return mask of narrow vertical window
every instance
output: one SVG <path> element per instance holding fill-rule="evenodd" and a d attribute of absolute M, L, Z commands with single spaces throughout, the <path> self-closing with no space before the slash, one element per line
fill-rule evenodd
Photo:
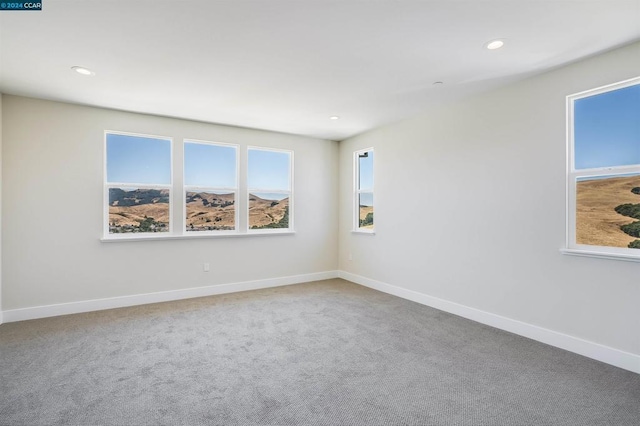
<path fill-rule="evenodd" d="M 374 151 L 372 147 L 367 149 L 354 152 L 355 188 L 354 197 L 355 203 L 354 228 L 359 231 L 370 232 L 374 232 Z"/>
<path fill-rule="evenodd" d="M 172 181 L 171 152 L 172 140 L 169 138 L 105 132 L 105 236 L 114 236 L 118 234 L 140 233 L 147 234 L 170 232 L 171 192 Z"/>
<path fill-rule="evenodd" d="M 293 152 L 289 151 L 261 148 L 248 148 L 248 224 L 249 230 L 293 230 L 293 212 L 292 208 L 293 188 L 292 182 Z"/>
<path fill-rule="evenodd" d="M 238 160 L 237 146 L 185 140 L 184 145 L 184 168 L 185 232 L 207 232 L 218 233 L 222 231 L 232 231 L 237 230 L 237 212 L 236 203 L 238 190 L 237 167 Z"/>
<path fill-rule="evenodd" d="M 568 239 L 567 246 L 571 249 L 616 253 L 640 257 L 640 222 L 640 78 L 627 81 L 568 97 L 568 138 L 569 154 L 568 177 Z"/>

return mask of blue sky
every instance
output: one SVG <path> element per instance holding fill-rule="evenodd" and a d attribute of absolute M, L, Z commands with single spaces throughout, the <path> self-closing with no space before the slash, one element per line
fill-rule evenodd
<path fill-rule="evenodd" d="M 265 200 L 276 200 L 280 201 L 284 199 L 289 197 L 289 194 L 277 193 L 273 193 L 257 192 L 251 191 L 251 193 L 249 193 Z"/>
<path fill-rule="evenodd" d="M 359 167 L 359 184 L 358 188 L 361 190 L 373 190 L 373 174 L 374 152 L 369 150 L 367 157 L 358 157 Z M 373 193 L 361 193 L 359 196 L 359 205 L 368 206 L 373 206 Z"/>
<path fill-rule="evenodd" d="M 232 188 L 236 186 L 236 148 L 229 146 L 201 144 L 185 142 L 184 150 L 185 166 L 184 172 L 185 180 L 185 185 L 194 186 L 203 186 Z"/>
<path fill-rule="evenodd" d="M 359 189 L 364 190 L 373 189 L 373 170 L 374 154 L 373 150 L 368 152 L 368 157 L 359 157 L 359 169 L 360 173 L 359 184 Z"/>
<path fill-rule="evenodd" d="M 361 193 L 359 196 L 359 205 L 364 206 L 373 206 L 373 193 Z"/>
<path fill-rule="evenodd" d="M 290 186 L 289 178 L 290 162 L 290 154 L 286 152 L 281 152 L 253 149 L 248 150 L 248 187 L 258 189 L 281 190 L 289 190 Z"/>
<path fill-rule="evenodd" d="M 111 183 L 171 184 L 171 142 L 167 139 L 114 134 L 107 134 L 107 181 Z M 236 148 L 229 146 L 184 142 L 184 169 L 185 185 L 206 187 L 233 188 L 237 186 L 236 177 Z M 291 153 L 252 149 L 248 153 L 248 188 L 288 191 L 290 187 L 289 174 L 291 157 Z M 279 199 L 282 195 L 269 194 L 271 199 Z"/>
<path fill-rule="evenodd" d="M 171 144 L 170 140 L 115 134 L 107 134 L 107 181 L 149 184 L 171 184 Z"/>
<path fill-rule="evenodd" d="M 637 85 L 577 100 L 574 104 L 574 125 L 575 169 L 608 167 L 640 164 L 640 85 Z"/>

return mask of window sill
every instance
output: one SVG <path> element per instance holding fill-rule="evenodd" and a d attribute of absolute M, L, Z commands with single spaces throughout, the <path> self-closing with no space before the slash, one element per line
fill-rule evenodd
<path fill-rule="evenodd" d="M 227 238 L 250 237 L 260 237 L 278 235 L 295 235 L 295 231 L 288 230 L 286 231 L 255 231 L 243 233 L 232 233 L 210 234 L 188 235 L 164 235 L 158 236 L 154 235 L 150 236 L 114 237 L 103 237 L 99 239 L 103 243 L 125 242 L 138 241 L 173 240 L 186 240 L 209 239 Z"/>
<path fill-rule="evenodd" d="M 351 233 L 354 234 L 370 235 L 371 236 L 375 235 L 375 231 L 359 230 L 352 230 Z"/>
<path fill-rule="evenodd" d="M 640 262 L 640 256 L 616 253 L 612 253 L 592 251 L 587 250 L 567 249 L 560 249 L 560 252 L 565 255 L 566 255 L 597 258 L 623 261 Z"/>

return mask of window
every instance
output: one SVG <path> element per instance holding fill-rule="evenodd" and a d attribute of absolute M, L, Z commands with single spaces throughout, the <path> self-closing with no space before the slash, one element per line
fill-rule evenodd
<path fill-rule="evenodd" d="M 354 169 L 355 173 L 354 182 L 355 191 L 354 192 L 354 230 L 364 232 L 374 232 L 374 153 L 373 147 L 367 149 L 354 152 Z"/>
<path fill-rule="evenodd" d="M 184 141 L 184 188 L 185 210 L 185 232 L 209 232 L 232 231 L 237 230 L 237 212 L 236 203 L 238 191 L 237 166 L 238 159 L 236 146 L 195 141 Z"/>
<path fill-rule="evenodd" d="M 293 231 L 293 151 L 249 146 L 246 157 L 240 156 L 239 145 L 186 139 L 180 141 L 175 151 L 184 155 L 174 164 L 172 138 L 110 131 L 105 131 L 104 160 L 103 241 L 198 237 L 267 233 L 289 233 Z M 247 181 L 239 179 L 241 161 L 246 162 Z M 182 173 L 183 179 L 173 183 L 173 165 Z M 181 199 L 179 206 L 172 203 Z"/>
<path fill-rule="evenodd" d="M 172 142 L 170 138 L 106 132 L 105 137 L 105 212 L 104 231 L 105 235 L 136 233 L 154 234 L 170 232 L 171 226 L 170 214 L 171 210 L 172 165 L 171 152 Z"/>
<path fill-rule="evenodd" d="M 248 148 L 248 224 L 249 230 L 293 230 L 292 199 L 292 176 L 293 152 L 289 151 L 259 148 Z"/>
<path fill-rule="evenodd" d="M 597 252 L 640 260 L 640 189 L 640 77 L 627 81 L 569 96 L 567 100 L 568 122 L 568 194 L 567 247 L 576 251 Z"/>

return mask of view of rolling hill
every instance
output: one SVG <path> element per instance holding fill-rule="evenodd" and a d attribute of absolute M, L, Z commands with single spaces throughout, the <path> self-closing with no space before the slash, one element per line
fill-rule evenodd
<path fill-rule="evenodd" d="M 638 236 L 631 230 L 639 227 L 638 217 L 634 217 L 634 212 L 640 208 L 640 176 L 627 176 L 588 180 L 578 182 L 576 193 L 576 243 L 581 244 L 628 248 L 626 247 L 639 248 Z"/>
<path fill-rule="evenodd" d="M 220 194 L 209 192 L 186 192 L 186 231 L 193 231 L 235 230 L 235 197 L 233 193 L 224 194 Z"/>
<path fill-rule="evenodd" d="M 126 190 L 118 188 L 109 188 L 109 233 L 169 232 L 169 190 L 139 189 Z M 235 201 L 233 193 L 221 194 L 210 192 L 186 192 L 186 232 L 202 231 L 235 230 Z M 249 201 L 249 225 L 251 229 L 288 228 L 289 224 L 289 199 L 273 200 L 262 194 L 265 199 L 255 194 L 250 194 Z"/>
<path fill-rule="evenodd" d="M 373 206 L 359 205 L 359 212 L 360 228 L 365 229 L 373 229 L 374 225 L 373 218 Z"/>
<path fill-rule="evenodd" d="M 289 228 L 289 198 L 285 198 L 281 200 L 275 200 L 262 198 L 255 194 L 249 194 L 249 229 Z"/>
<path fill-rule="evenodd" d="M 109 188 L 109 233 L 169 232 L 169 190 L 141 189 L 125 190 L 118 188 Z"/>

